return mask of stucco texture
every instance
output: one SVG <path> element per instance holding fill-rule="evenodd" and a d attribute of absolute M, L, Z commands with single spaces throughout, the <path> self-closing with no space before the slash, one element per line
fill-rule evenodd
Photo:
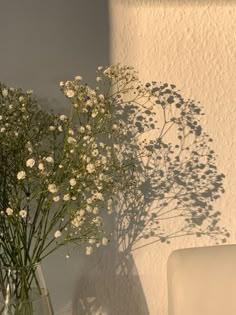
<path fill-rule="evenodd" d="M 217 163 L 218 169 L 226 175 L 224 186 L 226 192 L 214 206 L 222 211 L 222 225 L 226 225 L 232 235 L 227 243 L 236 244 L 236 223 L 235 208 L 236 200 L 235 187 L 236 169 L 235 165 L 236 143 L 236 131 L 235 127 L 236 111 L 236 91 L 235 87 L 236 75 L 235 59 L 236 55 L 236 1 L 173 1 L 169 0 L 161 1 L 116 0 L 110 2 L 110 19 L 111 27 L 110 31 L 111 63 L 119 63 L 134 66 L 139 72 L 140 78 L 144 81 L 156 80 L 175 84 L 185 97 L 200 101 L 204 107 L 205 115 L 201 122 L 206 131 L 214 138 L 213 147 L 218 156 Z M 140 279 L 147 303 L 150 315 L 167 315 L 167 291 L 166 270 L 167 260 L 171 251 L 178 248 L 213 245 L 207 238 L 201 239 L 185 237 L 174 240 L 171 245 L 166 245 L 157 243 L 141 248 L 133 253 Z"/>

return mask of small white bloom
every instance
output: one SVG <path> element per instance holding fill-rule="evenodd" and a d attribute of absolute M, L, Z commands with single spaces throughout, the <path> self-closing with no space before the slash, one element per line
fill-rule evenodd
<path fill-rule="evenodd" d="M 20 96 L 19 99 L 20 102 L 23 102 L 24 101 L 24 97 L 22 96 Z"/>
<path fill-rule="evenodd" d="M 61 231 L 57 230 L 54 234 L 54 237 L 57 238 L 61 236 L 62 235 Z"/>
<path fill-rule="evenodd" d="M 87 198 L 86 202 L 87 200 L 87 204 L 92 204 L 93 200 L 91 198 Z M 91 207 L 87 208 L 90 209 L 90 208 Z"/>
<path fill-rule="evenodd" d="M 58 125 L 58 129 L 61 133 L 63 130 L 63 129 L 61 125 L 59 127 Z"/>
<path fill-rule="evenodd" d="M 81 81 L 82 79 L 82 77 L 78 75 L 78 76 L 75 77 L 76 82 L 77 81 Z"/>
<path fill-rule="evenodd" d="M 93 214 L 98 214 L 99 210 L 98 211 L 98 207 L 94 207 L 93 212 Z"/>
<path fill-rule="evenodd" d="M 25 92 L 29 95 L 33 93 L 33 91 L 34 90 L 30 89 Z"/>
<path fill-rule="evenodd" d="M 84 210 L 80 210 L 79 213 L 79 214 L 81 217 L 84 216 L 85 212 Z"/>
<path fill-rule="evenodd" d="M 54 202 L 58 202 L 60 200 L 60 196 L 54 196 L 53 199 Z"/>
<path fill-rule="evenodd" d="M 86 249 L 86 255 L 91 255 L 93 251 L 93 250 L 92 246 L 87 246 Z"/>
<path fill-rule="evenodd" d="M 59 167 L 60 169 L 63 168 L 63 165 L 60 164 Z"/>
<path fill-rule="evenodd" d="M 43 163 L 39 163 L 38 165 L 38 169 L 42 171 L 44 170 L 44 166 Z"/>
<path fill-rule="evenodd" d="M 3 89 L 2 92 L 3 97 L 7 97 L 8 95 L 8 90 L 7 89 Z"/>
<path fill-rule="evenodd" d="M 60 87 L 64 87 L 64 85 L 65 85 L 63 81 L 62 81 L 59 83 Z"/>
<path fill-rule="evenodd" d="M 98 82 L 102 81 L 102 77 L 97 77 L 96 80 Z"/>
<path fill-rule="evenodd" d="M 2 120 L 3 116 L 1 114 L 0 116 L 0 120 Z"/>
<path fill-rule="evenodd" d="M 106 246 L 108 243 L 108 239 L 105 237 L 103 237 L 102 240 L 102 245 Z"/>
<path fill-rule="evenodd" d="M 82 126 L 81 125 L 78 129 L 78 130 L 80 133 L 84 133 L 85 132 L 85 128 Z"/>
<path fill-rule="evenodd" d="M 49 126 L 49 130 L 52 131 L 54 131 L 56 129 L 55 126 Z"/>
<path fill-rule="evenodd" d="M 97 70 L 98 69 L 100 72 L 103 68 L 103 66 L 98 66 Z"/>
<path fill-rule="evenodd" d="M 19 213 L 20 217 L 25 218 L 27 215 L 27 211 L 25 210 L 20 210 Z"/>
<path fill-rule="evenodd" d="M 46 159 L 47 162 L 49 163 L 53 163 L 54 161 L 54 159 L 50 156 L 49 155 Z"/>
<path fill-rule="evenodd" d="M 66 91 L 66 93 L 67 97 L 71 98 L 75 96 L 75 92 L 72 90 L 70 89 Z"/>
<path fill-rule="evenodd" d="M 59 119 L 63 121 L 67 119 L 67 116 L 65 115 L 60 115 Z"/>
<path fill-rule="evenodd" d="M 93 156 L 96 157 L 99 153 L 100 152 L 96 149 L 92 151 Z"/>
<path fill-rule="evenodd" d="M 0 130 L 0 132 L 3 132 L 7 129 L 3 127 L 2 127 Z"/>
<path fill-rule="evenodd" d="M 71 144 L 76 142 L 76 139 L 72 137 L 68 137 L 67 140 L 67 142 Z"/>
<path fill-rule="evenodd" d="M 95 168 L 93 164 L 91 163 L 89 163 L 86 168 L 86 169 L 88 172 L 89 173 L 93 173 L 95 170 Z"/>
<path fill-rule="evenodd" d="M 70 135 L 74 135 L 74 131 L 71 129 L 70 128 L 68 132 Z"/>
<path fill-rule="evenodd" d="M 26 162 L 26 166 L 32 168 L 35 164 L 35 160 L 31 158 L 32 159 L 28 159 Z"/>
<path fill-rule="evenodd" d="M 48 187 L 48 191 L 52 193 L 57 193 L 58 191 L 58 190 L 55 184 L 49 184 Z"/>
<path fill-rule="evenodd" d="M 7 215 L 9 216 L 13 215 L 13 209 L 12 209 L 8 207 L 6 210 Z"/>
<path fill-rule="evenodd" d="M 71 186 L 75 186 L 76 185 L 76 181 L 75 178 L 72 178 L 72 180 L 71 178 L 69 182 Z"/>
<path fill-rule="evenodd" d="M 23 171 L 21 171 L 17 173 L 17 179 L 20 180 L 25 179 L 26 175 L 27 174 Z"/>
<path fill-rule="evenodd" d="M 103 94 L 99 94 L 101 95 L 98 95 L 98 98 L 102 101 L 104 101 L 105 98 Z"/>
<path fill-rule="evenodd" d="M 65 194 L 63 197 L 63 200 L 66 201 L 70 200 L 70 195 L 69 194 Z"/>
<path fill-rule="evenodd" d="M 99 200 L 104 200 L 102 193 L 97 192 L 97 193 L 94 194 L 94 197 Z"/>

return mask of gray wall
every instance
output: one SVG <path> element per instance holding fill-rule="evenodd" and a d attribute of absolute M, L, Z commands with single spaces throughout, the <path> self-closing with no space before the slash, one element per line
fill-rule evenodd
<path fill-rule="evenodd" d="M 61 112 L 67 112 L 67 104 L 65 98 L 61 93 L 58 86 L 59 81 L 73 78 L 77 74 L 82 75 L 87 83 L 93 84 L 97 65 L 109 65 L 109 34 L 108 1 L 80 0 L 19 0 L 0 0 L 0 81 L 11 86 L 17 86 L 27 89 L 33 89 L 35 93 L 43 102 L 43 106 Z M 43 266 L 46 275 L 48 286 L 51 292 L 53 304 L 57 314 L 71 314 L 71 312 L 64 312 L 63 310 L 69 309 L 73 298 L 76 285 L 76 277 L 82 273 L 87 262 L 86 258 L 82 257 L 79 252 L 74 252 L 69 260 L 65 259 L 66 251 L 62 249 L 46 260 Z"/>

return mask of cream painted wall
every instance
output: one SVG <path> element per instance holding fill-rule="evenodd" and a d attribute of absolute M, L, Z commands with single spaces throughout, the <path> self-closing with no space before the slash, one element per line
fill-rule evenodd
<path fill-rule="evenodd" d="M 198 1 L 156 0 L 110 0 L 110 21 L 111 63 L 121 63 L 135 66 L 143 80 L 154 80 L 176 84 L 186 98 L 190 98 L 200 101 L 204 106 L 206 115 L 203 121 L 204 128 L 214 139 L 213 147 L 218 155 L 218 169 L 226 175 L 225 184 L 226 192 L 215 206 L 222 210 L 222 224 L 228 227 L 231 233 L 230 243 L 236 243 L 236 217 L 235 212 L 236 196 L 235 191 L 236 165 L 235 161 L 236 147 L 236 130 L 235 126 L 236 114 L 236 91 L 235 87 L 236 75 L 236 1 L 212 0 Z M 212 245 L 208 239 L 182 238 L 173 241 L 172 245 L 153 244 L 138 250 L 133 253 L 149 309 L 150 315 L 167 315 L 167 307 L 166 263 L 171 250 L 178 248 Z"/>

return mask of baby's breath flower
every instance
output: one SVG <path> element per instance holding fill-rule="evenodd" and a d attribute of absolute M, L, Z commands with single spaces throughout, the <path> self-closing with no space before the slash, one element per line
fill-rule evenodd
<path fill-rule="evenodd" d="M 62 121 L 63 121 L 67 119 L 67 116 L 65 115 L 60 115 L 59 119 Z"/>
<path fill-rule="evenodd" d="M 90 163 L 86 166 L 86 171 L 87 169 L 88 173 L 93 173 L 95 170 L 95 168 L 93 164 L 91 163 Z"/>
<path fill-rule="evenodd" d="M 64 87 L 65 83 L 62 81 L 59 83 L 60 87 Z"/>
<path fill-rule="evenodd" d="M 60 230 L 57 230 L 54 234 L 55 239 L 56 238 L 61 237 L 62 234 Z"/>
<path fill-rule="evenodd" d="M 49 184 L 48 187 L 48 191 L 52 193 L 57 193 L 58 191 L 58 189 L 55 184 Z"/>
<path fill-rule="evenodd" d="M 72 178 L 72 180 L 71 178 L 69 182 L 71 186 L 75 186 L 76 185 L 76 181 L 75 178 Z"/>
<path fill-rule="evenodd" d="M 26 162 L 26 166 L 31 168 L 35 165 L 35 161 L 32 157 L 30 160 L 29 158 Z"/>
<path fill-rule="evenodd" d="M 91 255 L 93 252 L 93 247 L 91 246 L 87 246 L 86 249 L 86 253 L 85 251 L 86 255 Z"/>
<path fill-rule="evenodd" d="M 53 199 L 54 202 L 58 202 L 60 200 L 60 196 L 54 196 Z"/>
<path fill-rule="evenodd" d="M 49 156 L 48 157 L 47 156 L 45 160 L 49 163 L 53 163 L 54 161 L 53 157 Z"/>
<path fill-rule="evenodd" d="M 82 126 L 81 125 L 78 129 L 78 130 L 80 133 L 84 133 L 85 132 L 85 128 Z"/>
<path fill-rule="evenodd" d="M 53 131 L 57 128 L 54 126 L 49 126 L 49 130 L 52 131 Z"/>
<path fill-rule="evenodd" d="M 3 97 L 7 97 L 8 95 L 8 90 L 7 89 L 3 89 L 2 92 Z"/>
<path fill-rule="evenodd" d="M 6 210 L 7 215 L 9 216 L 13 215 L 13 209 L 8 207 Z"/>
<path fill-rule="evenodd" d="M 76 82 L 77 81 L 81 81 L 82 79 L 82 77 L 78 75 L 75 77 Z"/>
<path fill-rule="evenodd" d="M 66 201 L 70 200 L 70 195 L 69 194 L 65 194 L 63 197 L 63 200 Z"/>
<path fill-rule="evenodd" d="M 44 166 L 43 163 L 39 163 L 38 165 L 38 169 L 42 171 L 44 170 Z"/>
<path fill-rule="evenodd" d="M 97 77 L 96 80 L 98 82 L 102 81 L 102 77 Z"/>
<path fill-rule="evenodd" d="M 75 96 L 75 92 L 72 90 L 70 89 L 66 91 L 66 93 L 67 97 L 71 98 Z"/>
<path fill-rule="evenodd" d="M 68 137 L 67 140 L 68 143 L 71 144 L 76 142 L 76 139 L 72 137 Z"/>
<path fill-rule="evenodd" d="M 27 215 L 27 211 L 23 209 L 19 211 L 19 216 L 23 218 L 25 218 Z"/>
<path fill-rule="evenodd" d="M 23 171 L 21 171 L 17 173 L 17 179 L 20 180 L 25 179 L 26 175 L 27 174 Z"/>
<path fill-rule="evenodd" d="M 103 237 L 102 240 L 102 245 L 106 246 L 108 243 L 108 239 L 105 237 Z"/>
<path fill-rule="evenodd" d="M 0 114 L 0 120 L 4 119 L 3 118 L 2 114 L 1 116 Z"/>

